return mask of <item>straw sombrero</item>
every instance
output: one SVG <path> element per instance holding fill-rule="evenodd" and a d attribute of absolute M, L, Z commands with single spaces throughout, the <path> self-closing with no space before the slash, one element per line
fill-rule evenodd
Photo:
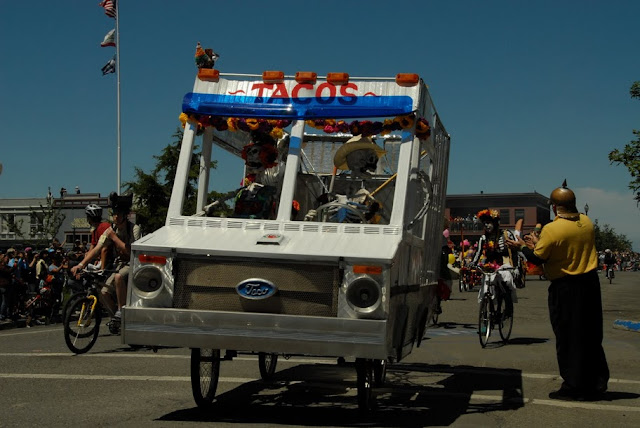
<path fill-rule="evenodd" d="M 371 149 L 375 151 L 378 157 L 387 152 L 373 142 L 370 137 L 363 137 L 361 134 L 350 139 L 337 150 L 334 157 L 334 165 L 341 170 L 348 170 L 350 169 L 347 164 L 347 155 L 357 150 L 367 149 Z"/>

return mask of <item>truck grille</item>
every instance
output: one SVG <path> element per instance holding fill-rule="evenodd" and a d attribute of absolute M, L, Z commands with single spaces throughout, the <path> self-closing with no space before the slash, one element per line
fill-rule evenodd
<path fill-rule="evenodd" d="M 310 265 L 302 263 L 246 261 L 177 259 L 175 263 L 175 284 L 173 304 L 175 308 L 240 312 L 251 312 L 330 317 L 337 317 L 338 291 L 340 283 L 339 268 L 334 265 Z M 279 288 L 275 295 L 262 300 L 252 300 L 241 297 L 236 291 L 236 284 L 251 278 L 260 278 L 274 283 Z"/>

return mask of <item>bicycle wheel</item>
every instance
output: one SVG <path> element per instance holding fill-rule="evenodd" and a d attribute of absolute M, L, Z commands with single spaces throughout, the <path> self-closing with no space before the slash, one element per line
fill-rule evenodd
<path fill-rule="evenodd" d="M 465 285 L 463 280 L 464 274 L 461 272 L 459 275 L 459 291 L 461 292 L 465 291 Z"/>
<path fill-rule="evenodd" d="M 197 406 L 201 408 L 209 408 L 214 400 L 219 377 L 220 365 L 220 349 L 205 349 L 193 348 L 191 351 L 191 361 L 190 365 L 192 393 Z"/>
<path fill-rule="evenodd" d="M 491 332 L 491 302 L 490 297 L 485 295 L 480 305 L 479 314 L 479 323 L 478 332 L 480 343 L 483 348 L 487 345 Z"/>
<path fill-rule="evenodd" d="M 507 343 L 510 337 L 512 329 L 513 323 L 513 303 L 511 297 L 502 299 L 501 297 L 498 303 L 498 310 L 499 322 L 498 327 L 500 335 L 502 339 L 505 344 Z"/>
<path fill-rule="evenodd" d="M 85 353 L 90 350 L 97 340 L 101 319 L 101 308 L 98 302 L 95 308 L 92 312 L 93 300 L 85 295 L 78 298 L 70 303 L 63 318 L 65 342 L 70 350 L 77 354 Z"/>
<path fill-rule="evenodd" d="M 365 412 L 372 410 L 373 404 L 373 392 L 372 388 L 374 380 L 372 360 L 361 358 L 356 358 L 357 386 L 358 406 L 360 411 Z"/>
<path fill-rule="evenodd" d="M 278 358 L 278 354 L 274 353 L 265 353 L 261 352 L 259 355 L 259 368 L 261 376 L 263 380 L 268 380 L 272 379 L 275 372 Z"/>

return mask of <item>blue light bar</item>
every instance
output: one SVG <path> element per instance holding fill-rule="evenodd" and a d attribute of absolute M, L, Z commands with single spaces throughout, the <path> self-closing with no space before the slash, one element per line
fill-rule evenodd
<path fill-rule="evenodd" d="M 189 114 L 211 115 L 229 117 L 300 119 L 327 118 L 346 118 L 387 117 L 408 114 L 413 111 L 411 96 L 368 96 L 360 97 L 352 96 L 323 98 L 319 97 L 283 98 L 228 95 L 195 93 L 189 92 L 183 98 L 182 112 Z"/>

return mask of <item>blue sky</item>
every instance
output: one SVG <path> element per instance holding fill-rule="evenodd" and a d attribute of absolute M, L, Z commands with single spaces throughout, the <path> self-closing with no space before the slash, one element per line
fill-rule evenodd
<path fill-rule="evenodd" d="M 634 0 L 516 1 L 334 1 L 310 2 L 288 1 L 120 1 L 121 106 L 122 114 L 122 181 L 133 179 L 135 166 L 149 172 L 159 151 L 173 140 L 183 95 L 192 89 L 196 71 L 193 58 L 197 41 L 221 54 L 216 67 L 224 72 L 257 73 L 274 68 L 289 74 L 308 69 L 322 75 L 332 71 L 344 71 L 353 76 L 393 76 L 399 72 L 417 72 L 428 84 L 435 104 L 452 139 L 448 185 L 448 194 L 520 192 L 537 192 L 547 195 L 566 178 L 577 194 L 579 207 L 588 202 L 590 216 L 628 236 L 640 252 L 640 213 L 628 188 L 629 174 L 625 167 L 610 165 L 606 154 L 633 139 L 632 130 L 640 127 L 640 101 L 630 99 L 629 88 L 640 76 L 639 35 L 640 2 Z M 116 188 L 116 75 L 102 75 L 100 70 L 116 49 L 99 47 L 103 37 L 114 25 L 94 0 L 71 0 L 60 2 L 0 0 L 0 162 L 4 167 L 0 179 L 0 198 L 45 197 L 49 185 L 55 194 L 61 187 L 105 194 Z M 234 187 L 238 177 L 229 178 L 234 161 L 224 158 L 217 174 L 222 192 Z"/>

